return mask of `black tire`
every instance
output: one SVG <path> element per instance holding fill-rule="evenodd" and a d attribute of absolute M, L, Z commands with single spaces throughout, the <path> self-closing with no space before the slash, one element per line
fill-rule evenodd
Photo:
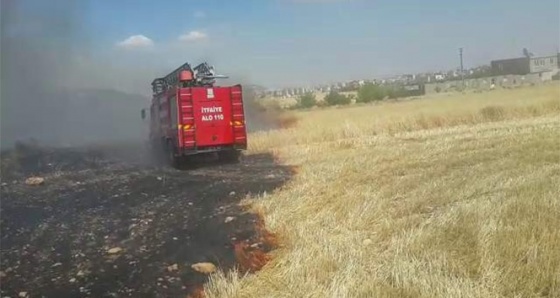
<path fill-rule="evenodd" d="M 165 164 L 167 161 L 166 151 L 167 149 L 166 144 L 160 140 L 156 141 L 152 140 L 150 144 L 150 151 L 152 160 L 159 165 Z"/>
<path fill-rule="evenodd" d="M 181 164 L 181 158 L 177 156 L 176 155 L 176 149 L 172 142 L 168 140 L 166 148 L 167 159 L 168 165 L 176 169 L 180 168 Z"/>
<path fill-rule="evenodd" d="M 237 163 L 241 160 L 240 159 L 241 152 L 237 150 L 225 150 L 223 151 L 219 151 L 218 153 L 218 157 L 220 161 L 228 163 Z"/>

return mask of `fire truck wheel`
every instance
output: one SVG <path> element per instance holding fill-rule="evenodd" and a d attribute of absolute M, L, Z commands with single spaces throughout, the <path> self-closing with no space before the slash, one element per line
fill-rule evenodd
<path fill-rule="evenodd" d="M 165 162 L 166 158 L 166 154 L 164 152 L 166 148 L 163 144 L 162 142 L 158 142 L 152 141 L 150 145 L 150 153 L 152 158 L 160 164 Z"/>
<path fill-rule="evenodd" d="M 174 168 L 179 168 L 180 164 L 180 157 L 175 156 L 176 152 L 175 148 L 170 140 L 167 143 L 166 153 L 167 151 L 168 161 L 169 165 Z"/>
<path fill-rule="evenodd" d="M 222 151 L 218 152 L 218 156 L 220 160 L 221 161 L 231 163 L 235 163 L 239 162 L 240 156 L 240 151 L 236 150 L 228 150 L 226 151 Z"/>

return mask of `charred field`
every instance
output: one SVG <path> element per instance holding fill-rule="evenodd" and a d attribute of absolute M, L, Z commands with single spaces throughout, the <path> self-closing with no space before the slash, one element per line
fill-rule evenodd
<path fill-rule="evenodd" d="M 275 247 L 271 235 L 264 229 L 261 217 L 248 211 L 239 203 L 247 195 L 270 192 L 284 184 L 292 176 L 292 169 L 279 165 L 270 154 L 245 155 L 238 164 L 217 164 L 212 162 L 185 170 L 178 170 L 144 162 L 141 154 L 135 157 L 124 148 L 76 148 L 58 149 L 29 146 L 1 153 L 1 234 L 1 295 L 12 297 L 23 295 L 27 297 L 183 297 L 200 293 L 202 285 L 208 280 L 208 275 L 194 270 L 190 265 L 208 261 L 224 272 L 235 267 L 243 271 L 258 270 L 266 261 L 266 253 Z M 33 176 L 45 179 L 40 185 L 29 185 L 25 180 Z"/>

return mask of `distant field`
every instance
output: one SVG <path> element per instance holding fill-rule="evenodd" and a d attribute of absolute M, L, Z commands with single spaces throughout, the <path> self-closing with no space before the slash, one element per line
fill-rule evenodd
<path fill-rule="evenodd" d="M 279 191 L 262 197 L 248 199 L 255 208 L 264 212 L 268 228 L 280 234 L 283 247 L 275 252 L 273 260 L 258 274 L 240 278 L 232 274 L 214 276 L 207 288 L 207 297 L 560 297 L 560 85 L 552 85 L 465 95 L 441 96 L 412 101 L 320 110 L 294 113 L 299 122 L 289 129 L 251 134 L 251 153 L 274 152 L 284 163 L 300 167 L 297 176 Z"/>

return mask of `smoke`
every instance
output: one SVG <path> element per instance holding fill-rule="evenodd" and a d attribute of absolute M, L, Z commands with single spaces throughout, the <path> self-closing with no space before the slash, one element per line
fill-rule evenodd
<path fill-rule="evenodd" d="M 143 95 L 151 90 L 149 84 L 156 74 L 161 75 L 163 66 L 144 62 L 155 59 L 140 59 L 142 63 L 130 64 L 125 68 L 117 68 L 89 53 L 94 46 L 89 39 L 88 16 L 88 1 L 42 0 L 8 0 L 1 2 L 1 35 L 0 48 L 1 69 L 0 92 L 1 98 L 0 113 L 0 148 L 5 149 L 11 147 L 18 141 L 36 140 L 41 144 L 51 146 L 76 146 L 107 143 L 144 142 L 148 135 L 147 121 L 140 119 L 140 110 L 148 105 L 150 99 Z M 264 111 L 258 101 L 255 89 L 246 76 L 234 76 L 227 84 L 243 84 L 248 131 L 275 129 L 279 127 L 278 118 L 274 113 Z M 133 95 L 118 90 L 135 90 Z"/>
<path fill-rule="evenodd" d="M 279 111 L 266 109 L 263 105 L 259 103 L 258 98 L 257 90 L 252 87 L 244 88 L 244 105 L 246 117 L 247 127 L 248 132 L 264 131 L 268 130 L 277 129 L 281 127 L 281 121 L 280 116 L 281 116 Z"/>
<path fill-rule="evenodd" d="M 243 99 L 246 122 L 248 132 L 266 131 L 269 130 L 278 129 L 282 127 L 282 116 L 281 111 L 268 108 L 259 101 L 259 94 L 261 87 L 251 83 L 250 77 L 246 75 L 242 75 L 238 74 L 227 74 L 230 78 L 222 82 L 218 81 L 218 84 L 228 85 L 241 84 L 243 89 Z"/>
<path fill-rule="evenodd" d="M 88 59 L 88 38 L 89 34 L 85 25 L 87 5 L 87 1 L 49 1 L 10 0 L 1 2 L 1 75 L 0 86 L 1 102 L 0 131 L 2 148 L 10 147 L 17 141 L 37 140 L 41 143 L 49 145 L 78 145 L 95 142 L 114 141 L 121 141 L 140 138 L 145 134 L 139 111 L 146 103 L 146 98 L 117 91 L 109 86 L 105 89 L 84 89 L 85 86 L 100 86 L 93 81 L 96 77 L 89 69 L 82 67 L 84 59 Z"/>

